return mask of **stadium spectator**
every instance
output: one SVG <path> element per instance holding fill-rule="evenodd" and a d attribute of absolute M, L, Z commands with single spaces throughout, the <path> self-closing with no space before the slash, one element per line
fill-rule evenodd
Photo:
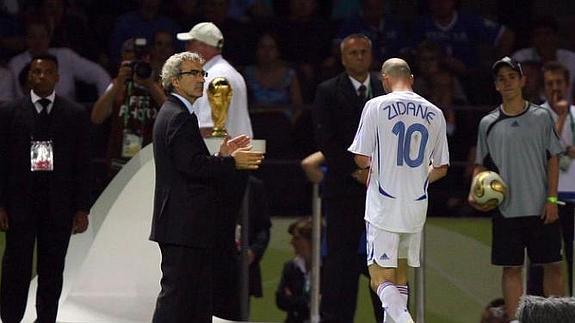
<path fill-rule="evenodd" d="M 273 17 L 273 10 L 272 1 L 268 0 L 229 0 L 230 2 L 228 13 L 228 16 L 237 20 L 244 22 L 251 20 L 259 20 L 271 18 Z"/>
<path fill-rule="evenodd" d="M 546 101 L 541 106 L 549 111 L 555 123 L 555 131 L 559 136 L 563 153 L 559 156 L 560 166 L 559 170 L 558 197 L 567 204 L 558 207 L 563 239 L 564 253 L 567 262 L 568 284 L 570 293 L 572 293 L 573 244 L 574 234 L 575 192 L 575 165 L 573 161 L 575 157 L 575 105 L 570 104 L 567 100 L 567 96 L 570 86 L 570 73 L 563 65 L 557 62 L 549 61 L 543 67 L 543 82 Z M 528 287 L 532 286 L 536 290 L 531 290 L 529 294 L 544 296 L 542 285 L 542 272 L 532 266 L 529 271 L 529 280 Z"/>
<path fill-rule="evenodd" d="M 525 99 L 535 104 L 539 105 L 544 102 L 543 83 L 543 76 L 541 70 L 542 66 L 540 62 L 532 61 L 525 61 L 520 63 L 523 70 L 525 81 L 525 85 L 523 89 L 523 95 Z"/>
<path fill-rule="evenodd" d="M 175 53 L 175 35 L 170 33 L 166 31 L 155 31 L 153 42 L 151 46 L 150 53 L 150 64 L 152 68 L 152 78 L 157 81 L 160 79 L 160 75 L 162 67 L 165 62 L 169 57 Z"/>
<path fill-rule="evenodd" d="M 567 98 L 569 102 L 573 102 L 573 95 L 575 83 L 575 52 L 563 48 L 559 48 L 559 27 L 557 21 L 554 17 L 545 16 L 534 19 L 531 30 L 531 47 L 521 49 L 515 52 L 512 57 L 519 62 L 530 61 L 538 62 L 542 65 L 549 61 L 557 61 L 564 65 L 569 71 L 571 76 L 569 89 Z"/>
<path fill-rule="evenodd" d="M 561 237 L 557 206 L 557 188 L 559 168 L 558 157 L 562 150 L 554 128 L 553 122 L 548 111 L 523 99 L 522 90 L 525 82 L 520 64 L 510 57 L 505 57 L 494 63 L 492 70 L 495 88 L 501 94 L 502 104 L 481 119 L 479 126 L 475 165 L 473 176 L 484 170 L 497 171 L 507 185 L 508 193 L 505 199 L 494 212 L 492 230 L 492 265 L 502 266 L 502 288 L 508 317 L 513 320 L 523 289 L 522 273 L 526 248 L 531 263 L 542 265 L 544 269 L 544 292 L 546 296 L 562 296 L 564 292 L 561 265 Z M 495 208 L 497 204 L 489 203 L 481 205 L 475 203 L 471 188 L 467 199 L 473 207 L 481 211 L 487 211 Z"/>
<path fill-rule="evenodd" d="M 442 65 L 441 59 L 445 54 L 437 43 L 427 40 L 419 44 L 416 51 L 416 61 L 418 76 L 414 82 L 414 91 L 427 99 L 441 109 L 442 109 L 447 122 L 447 132 L 448 136 L 453 135 L 456 129 L 456 123 L 455 112 L 453 108 L 455 104 L 461 105 L 466 103 L 467 99 L 458 78 L 454 75 Z"/>
<path fill-rule="evenodd" d="M 106 91 L 94 104 L 91 114 L 91 119 L 94 124 L 102 124 L 111 117 L 111 127 L 108 140 L 107 157 L 108 174 L 111 179 L 123 166 L 127 161 L 152 141 L 152 129 L 159 108 L 164 102 L 166 98 L 163 90 L 159 83 L 154 81 L 151 68 L 147 71 L 148 75 L 141 75 L 137 64 L 148 64 L 150 55 L 146 51 L 145 45 L 136 45 L 133 38 L 125 41 L 122 47 L 122 62 L 117 75 L 108 87 Z"/>
<path fill-rule="evenodd" d="M 353 322 L 358 288 L 358 279 L 361 274 L 367 275 L 367 268 L 365 260 L 358 252 L 362 235 L 365 231 L 364 213 L 365 207 L 365 183 L 368 171 L 357 167 L 353 161 L 353 154 L 346 150 L 355 134 L 363 106 L 368 99 L 376 97 L 384 93 L 381 83 L 376 75 L 369 72 L 372 60 L 371 40 L 363 34 L 353 34 L 346 37 L 340 45 L 342 63 L 346 71 L 337 76 L 322 83 L 318 86 L 313 107 L 313 118 L 315 136 L 319 149 L 325 157 L 327 167 L 322 194 L 322 207 L 326 215 L 326 230 L 327 252 L 323 266 L 321 310 L 323 319 L 338 322 Z M 378 321 L 383 319 L 377 296 L 373 295 L 374 312 Z"/>
<path fill-rule="evenodd" d="M 295 256 L 293 259 L 285 263 L 282 271 L 281 278 L 276 293 L 276 303 L 279 308 L 288 313 L 284 323 L 304 323 L 309 321 L 310 315 L 310 278 L 312 251 L 312 221 L 308 218 L 303 218 L 289 225 L 288 232 L 292 237 L 290 242 L 294 250 Z"/>
<path fill-rule="evenodd" d="M 290 109 L 290 114 L 295 114 L 302 104 L 302 99 L 300 87 L 296 72 L 283 61 L 282 61 L 276 36 L 270 33 L 264 33 L 259 39 L 256 51 L 256 65 L 251 65 L 246 67 L 243 72 L 247 85 L 249 101 L 251 107 L 264 106 L 283 106 L 284 109 L 289 109 L 285 106 L 289 105 Z"/>
<path fill-rule="evenodd" d="M 16 14 L 11 12 L 0 3 L 0 61 L 7 61 L 8 58 L 26 49 L 25 48 L 24 32 L 21 27 L 21 22 L 19 18 Z M 18 10 L 18 4 L 16 1 L 15 5 Z"/>
<path fill-rule="evenodd" d="M 12 73 L 14 85 L 17 95 L 21 96 L 25 95 L 18 85 L 18 75 L 27 63 L 28 64 L 33 56 L 45 54 L 50 54 L 56 56 L 59 63 L 58 65 L 59 81 L 56 86 L 58 94 L 71 100 L 84 101 L 84 98 L 78 96 L 76 92 L 76 81 L 81 81 L 96 87 L 98 95 L 103 94 L 110 81 L 108 73 L 99 65 L 89 60 L 82 57 L 68 48 L 59 48 L 49 47 L 52 35 L 50 29 L 44 22 L 38 21 L 30 21 L 26 27 L 26 38 L 27 50 L 24 52 L 13 57 L 9 62 L 8 66 Z"/>
<path fill-rule="evenodd" d="M 94 61 L 98 61 L 100 54 L 104 54 L 105 50 L 97 43 L 94 32 L 88 24 L 86 18 L 71 12 L 69 2 L 65 0 L 41 0 L 38 14 L 46 19 L 48 26 L 52 32 L 51 47 L 64 47 L 69 48 L 82 56 Z"/>
<path fill-rule="evenodd" d="M 121 47 L 124 41 L 131 38 L 146 38 L 148 44 L 152 44 L 155 32 L 160 31 L 165 31 L 175 35 L 181 28 L 171 19 L 160 14 L 161 0 L 138 0 L 139 6 L 138 10 L 131 11 L 122 15 L 117 18 L 114 24 L 114 28 L 110 37 L 110 42 L 109 57 L 112 66 L 116 66 L 120 63 L 118 60 L 121 55 Z"/>
<path fill-rule="evenodd" d="M 416 55 L 417 76 L 414 81 L 413 90 L 430 101 L 442 110 L 447 123 L 446 128 L 450 150 L 450 159 L 455 160 L 464 160 L 471 143 L 471 136 L 467 135 L 467 127 L 457 125 L 457 120 L 466 120 L 468 111 L 458 110 L 458 116 L 456 117 L 455 105 L 465 104 L 467 100 L 459 79 L 442 65 L 443 50 L 436 42 L 425 40 L 417 46 Z M 446 179 L 428 188 L 429 199 L 428 214 L 432 216 L 445 216 L 445 214 L 455 215 L 464 203 L 466 196 L 465 192 L 467 187 L 460 178 L 460 169 L 454 169 L 448 173 Z"/>
<path fill-rule="evenodd" d="M 233 66 L 245 66 L 253 62 L 253 53 L 256 47 L 257 37 L 255 29 L 251 23 L 246 22 L 242 22 L 228 15 L 230 7 L 230 0 L 212 0 L 203 2 L 203 17 L 202 21 L 207 21 L 216 25 L 225 36 L 225 45 L 222 49 L 222 54 Z"/>
<path fill-rule="evenodd" d="M 200 0 L 174 0 L 171 5 L 167 9 L 167 14 L 180 28 L 184 28 L 184 26 L 192 26 L 202 21 L 201 14 Z"/>
<path fill-rule="evenodd" d="M 422 232 L 426 217 L 428 201 L 427 186 L 445 176 L 449 165 L 449 155 L 446 132 L 446 123 L 441 110 L 412 90 L 413 78 L 409 65 L 403 60 L 398 58 L 391 58 L 384 62 L 381 70 L 383 87 L 388 94 L 369 100 L 363 110 L 356 135 L 348 150 L 355 154 L 355 162 L 358 168 L 368 171 L 366 207 L 365 208 L 367 262 L 372 290 L 377 292 L 386 316 L 397 322 L 413 323 L 408 308 L 409 287 L 408 282 L 409 267 L 419 267 L 420 249 Z M 424 106 L 425 112 L 420 113 L 414 112 Z M 400 113 L 403 105 L 405 113 Z"/>
<path fill-rule="evenodd" d="M 11 72 L 7 69 L 0 65 L 0 103 L 2 102 L 9 101 L 15 99 L 14 83 Z"/>
<path fill-rule="evenodd" d="M 464 13 L 457 9 L 460 0 L 427 0 L 429 14 L 422 17 L 418 20 L 414 30 L 416 45 L 427 38 L 441 45 L 445 51 L 444 63 L 449 70 L 460 76 L 467 75 L 480 67 L 479 45 L 483 43 L 490 45 L 496 48 L 497 57 L 510 54 L 513 45 L 514 35 L 511 30 L 492 21 L 471 13 Z"/>
<path fill-rule="evenodd" d="M 397 56 L 410 45 L 407 41 L 407 36 L 403 23 L 397 16 L 385 13 L 384 9 L 385 1 L 381 0 L 360 0 L 361 10 L 355 15 L 343 21 L 339 29 L 336 39 L 336 44 L 349 34 L 358 33 L 364 34 L 370 38 L 372 42 L 373 58 L 372 69 L 377 70 L 385 59 Z"/>
<path fill-rule="evenodd" d="M 295 69 L 298 73 L 304 102 L 311 102 L 314 95 L 314 89 L 320 80 L 317 78 L 316 71 L 318 67 L 328 55 L 333 37 L 333 28 L 331 24 L 318 15 L 318 0 L 288 0 L 288 16 L 274 21 L 273 28 L 277 31 L 280 41 L 280 48 L 285 60 L 294 64 Z"/>

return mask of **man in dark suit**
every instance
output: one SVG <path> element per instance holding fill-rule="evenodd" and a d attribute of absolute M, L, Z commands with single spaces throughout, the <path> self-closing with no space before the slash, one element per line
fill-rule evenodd
<path fill-rule="evenodd" d="M 170 94 L 157 115 L 153 131 L 154 153 L 156 172 L 156 178 L 153 221 L 150 239 L 159 243 L 162 256 L 161 268 L 163 275 L 161 281 L 161 291 L 158 297 L 153 319 L 153 323 L 170 322 L 211 322 L 213 313 L 212 302 L 212 263 L 217 260 L 213 251 L 218 232 L 214 230 L 215 218 L 220 215 L 221 195 L 218 190 L 218 180 L 230 175 L 237 169 L 257 169 L 263 157 L 262 153 L 250 152 L 249 137 L 242 135 L 230 140 L 223 140 L 218 156 L 211 156 L 201 136 L 197 117 L 192 105 L 195 100 L 202 95 L 205 72 L 202 68 L 204 61 L 197 53 L 184 52 L 171 56 L 164 65 L 161 76 L 164 89 Z"/>
<path fill-rule="evenodd" d="M 36 303 L 37 322 L 56 322 L 59 299 L 62 287 L 66 252 L 71 234 L 85 231 L 88 225 L 89 203 L 89 171 L 90 153 L 88 144 L 89 118 L 84 108 L 56 94 L 54 89 L 59 79 L 57 59 L 49 54 L 33 57 L 28 78 L 32 91 L 24 97 L 8 103 L 0 108 L 0 229 L 6 232 L 6 244 L 3 258 L 0 294 L 0 315 L 4 323 L 20 322 L 25 311 L 29 286 L 31 278 L 34 243 L 37 242 L 37 262 L 38 284 Z"/>
<path fill-rule="evenodd" d="M 364 104 L 370 98 L 384 94 L 382 85 L 376 75 L 370 75 L 369 69 L 372 62 L 372 47 L 370 39 L 361 34 L 353 34 L 344 38 L 340 46 L 342 64 L 346 70 L 339 75 L 320 84 L 317 89 L 313 109 L 314 125 L 317 144 L 325 157 L 327 167 L 322 194 L 322 206 L 327 218 L 326 223 L 327 254 L 323 266 L 321 310 L 322 320 L 328 322 L 353 322 L 356 304 L 359 274 L 367 274 L 366 258 L 358 251 L 366 247 L 359 242 L 365 229 L 364 218 L 366 191 L 365 183 L 369 170 L 358 169 L 351 154 L 346 150 L 352 142 L 357 129 Z M 378 322 L 382 321 L 383 317 L 377 296 L 371 295 Z"/>

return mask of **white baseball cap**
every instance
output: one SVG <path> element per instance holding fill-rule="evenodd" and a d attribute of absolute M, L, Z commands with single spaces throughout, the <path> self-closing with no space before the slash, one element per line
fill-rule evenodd
<path fill-rule="evenodd" d="M 222 33 L 216 25 L 210 22 L 202 22 L 195 25 L 189 32 L 181 33 L 177 34 L 177 40 L 188 41 L 194 39 L 202 42 L 208 45 L 219 48 L 223 47 L 223 41 L 224 41 Z"/>

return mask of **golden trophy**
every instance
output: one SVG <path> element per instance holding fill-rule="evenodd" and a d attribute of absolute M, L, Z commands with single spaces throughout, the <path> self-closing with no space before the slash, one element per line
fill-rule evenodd
<path fill-rule="evenodd" d="M 228 114 L 228 110 L 230 105 L 233 93 L 231 85 L 226 78 L 220 77 L 216 77 L 209 83 L 207 91 L 208 99 L 211 109 L 211 113 L 214 126 L 211 136 L 214 137 L 225 137 L 227 133 L 225 126 Z"/>

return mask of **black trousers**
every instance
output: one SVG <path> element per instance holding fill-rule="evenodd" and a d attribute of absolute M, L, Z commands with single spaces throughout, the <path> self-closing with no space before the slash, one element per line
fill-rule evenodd
<path fill-rule="evenodd" d="M 569 295 L 573 295 L 573 251 L 574 229 L 574 219 L 575 205 L 573 202 L 569 202 L 564 206 L 559 206 L 559 215 L 561 226 L 563 242 L 563 250 L 566 262 L 567 262 L 567 269 L 568 275 L 564 279 L 568 279 Z M 540 266 L 535 266 L 531 265 L 528 270 L 527 290 L 527 294 L 534 295 L 544 296 L 543 285 L 543 268 Z"/>
<path fill-rule="evenodd" d="M 28 217 L 9 214 L 9 228 L 6 234 L 6 244 L 2 264 L 2 272 L 0 294 L 0 316 L 4 323 L 16 323 L 21 321 L 25 312 L 32 271 L 34 244 L 37 240 L 37 263 L 38 285 L 36 299 L 37 323 L 55 323 L 58 310 L 58 303 L 62 288 L 65 259 L 72 229 L 72 215 L 56 214 L 51 214 L 47 194 L 38 194 L 32 200 L 32 213 Z"/>
<path fill-rule="evenodd" d="M 365 255 L 359 255 L 359 248 L 366 248 L 360 245 L 360 241 L 365 229 L 364 213 L 365 207 L 365 196 L 322 199 L 322 206 L 327 217 L 326 224 L 327 253 L 323 264 L 321 286 L 322 293 L 321 304 L 321 312 L 322 322 L 353 323 L 356 308 L 359 276 L 363 274 L 368 275 Z M 383 310 L 378 296 L 370 289 L 375 318 L 379 322 L 383 321 Z"/>
<path fill-rule="evenodd" d="M 212 251 L 208 249 L 199 249 L 175 245 L 160 244 L 162 259 L 161 264 L 162 276 L 160 284 L 161 290 L 158 296 L 152 323 L 186 323 L 190 322 L 207 323 L 212 323 L 212 300 L 211 296 L 212 276 Z"/>

